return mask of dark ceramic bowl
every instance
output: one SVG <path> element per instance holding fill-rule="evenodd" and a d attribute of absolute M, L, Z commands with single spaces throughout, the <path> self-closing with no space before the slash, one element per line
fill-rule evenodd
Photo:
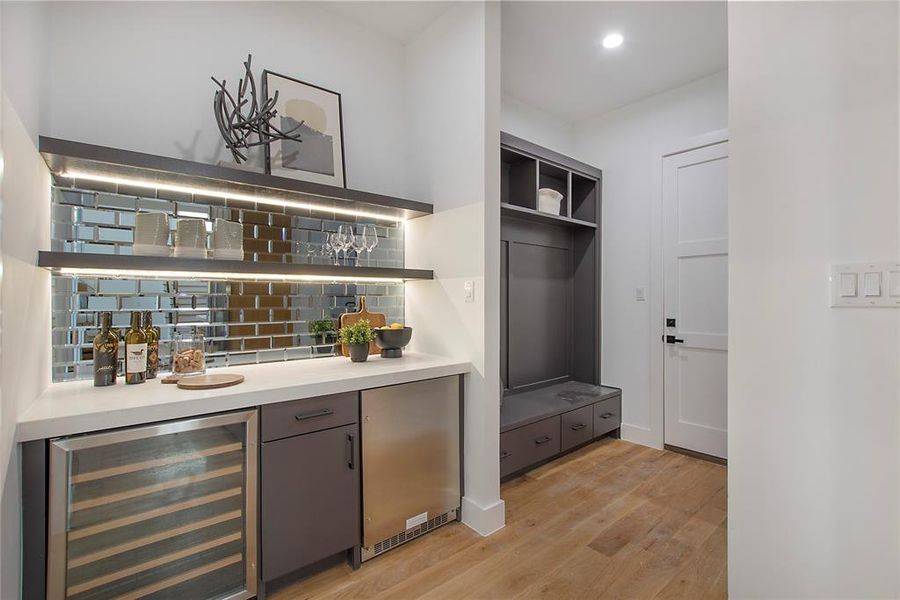
<path fill-rule="evenodd" d="M 381 356 L 385 358 L 398 358 L 402 356 L 402 348 L 406 346 L 410 342 L 413 331 L 411 327 L 405 327 L 402 329 L 375 329 L 375 343 L 377 347 L 381 349 Z"/>

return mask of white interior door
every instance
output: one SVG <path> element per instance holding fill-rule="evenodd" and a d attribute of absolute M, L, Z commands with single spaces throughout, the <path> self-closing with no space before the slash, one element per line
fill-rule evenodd
<path fill-rule="evenodd" d="M 666 444 L 726 459 L 727 437 L 727 287 L 728 273 L 727 240 L 727 141 L 663 158 L 663 253 L 664 303 L 666 322 L 664 346 L 664 396 L 665 407 L 664 436 Z"/>

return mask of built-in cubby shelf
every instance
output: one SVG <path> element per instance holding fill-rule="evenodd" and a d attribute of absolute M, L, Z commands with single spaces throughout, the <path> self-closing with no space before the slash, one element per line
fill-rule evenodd
<path fill-rule="evenodd" d="M 416 269 L 289 263 L 278 263 L 232 260 L 202 259 L 65 252 L 39 251 L 38 265 L 56 273 L 77 275 L 131 278 L 164 278 L 175 279 L 188 278 L 226 280 L 311 281 L 400 281 L 434 279 L 433 270 Z"/>
<path fill-rule="evenodd" d="M 535 210 L 537 198 L 538 164 L 536 159 L 509 149 L 501 148 L 501 203 Z"/>
<path fill-rule="evenodd" d="M 501 205 L 504 211 L 517 213 L 519 217 L 539 219 L 544 222 L 557 216 L 560 224 L 582 226 L 596 226 L 599 221 L 599 210 L 601 171 L 589 165 L 506 133 L 501 133 Z M 538 193 L 541 188 L 547 188 L 557 191 L 563 196 L 558 215 L 538 211 Z"/>
<path fill-rule="evenodd" d="M 598 219 L 597 210 L 600 184 L 598 180 L 590 178 L 572 171 L 569 198 L 570 196 L 570 216 L 579 221 L 584 221 L 592 223 L 597 223 Z"/>
<path fill-rule="evenodd" d="M 543 212 L 537 210 L 511 204 L 501 203 L 501 210 L 502 214 L 535 222 L 550 224 L 554 224 L 567 227 L 580 227 L 596 229 L 597 225 L 592 222 L 552 214 Z"/>
<path fill-rule="evenodd" d="M 59 178 L 71 180 L 76 185 L 80 179 L 127 189 L 156 189 L 195 196 L 195 200 L 204 197 L 229 201 L 291 205 L 325 213 L 381 220 L 401 221 L 432 214 L 433 206 L 427 203 L 352 189 L 308 182 L 237 168 L 232 168 L 40 136 L 39 149 L 51 171 Z"/>

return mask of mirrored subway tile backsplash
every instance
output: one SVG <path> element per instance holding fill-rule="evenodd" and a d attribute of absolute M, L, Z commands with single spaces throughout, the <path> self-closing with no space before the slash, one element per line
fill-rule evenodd
<path fill-rule="evenodd" d="M 169 217 L 171 237 L 174 242 L 176 220 L 180 218 L 199 218 L 207 221 L 207 229 L 210 233 L 216 218 L 243 223 L 244 260 L 252 261 L 332 265 L 337 261 L 344 265 L 400 268 L 404 266 L 403 225 L 387 222 L 374 223 L 360 217 L 352 218 L 325 213 L 313 213 L 309 210 L 288 207 L 279 209 L 242 202 L 232 204 L 211 198 L 208 203 L 189 197 L 179 201 L 142 196 L 132 196 L 93 191 L 80 188 L 62 188 L 54 186 L 51 205 L 51 250 L 58 251 L 131 255 L 134 238 L 135 214 L 139 212 L 166 213 Z M 377 246 L 359 256 L 352 248 L 336 257 L 328 243 L 328 235 L 338 230 L 340 225 L 352 225 L 355 234 L 361 234 L 365 225 L 372 225 L 377 236 Z"/>
<path fill-rule="evenodd" d="M 331 356 L 335 355 L 335 336 L 317 337 L 310 332 L 310 321 L 339 318 L 340 314 L 357 310 L 359 296 L 366 296 L 368 310 L 385 314 L 387 322 L 404 322 L 404 286 L 400 283 L 359 283 L 174 280 L 89 277 L 55 274 L 52 278 L 52 379 L 58 381 L 93 378 L 92 341 L 97 332 L 97 313 L 109 310 L 113 315 L 113 326 L 123 333 L 129 326 L 131 310 L 151 311 L 154 325 L 161 329 L 160 353 L 161 371 L 168 370 L 174 335 L 191 333 L 195 328 L 207 337 L 207 367 L 215 367 Z M 227 201 L 201 202 L 194 198 L 170 199 L 55 186 L 52 192 L 52 249 L 59 251 L 131 255 L 136 212 L 167 212 L 174 237 L 175 221 L 178 217 L 205 218 L 209 230 L 215 217 L 243 223 L 245 260 L 313 264 L 334 264 L 335 256 L 326 250 L 327 234 L 348 223 L 358 234 L 364 225 L 374 225 L 379 241 L 370 256 L 356 257 L 353 250 L 338 259 L 342 264 L 401 268 L 404 264 L 402 224 L 369 222 L 362 219 L 336 219 L 310 215 L 309 210 L 283 209 L 251 205 L 229 206 Z M 120 342 L 120 370 L 124 349 Z"/>

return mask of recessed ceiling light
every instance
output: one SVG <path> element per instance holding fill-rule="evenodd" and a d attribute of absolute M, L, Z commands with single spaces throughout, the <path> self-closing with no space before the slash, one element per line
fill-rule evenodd
<path fill-rule="evenodd" d="M 603 39 L 602 42 L 603 47 L 607 49 L 611 49 L 619 47 L 623 43 L 624 39 L 620 33 L 615 32 L 607 34 Z"/>

